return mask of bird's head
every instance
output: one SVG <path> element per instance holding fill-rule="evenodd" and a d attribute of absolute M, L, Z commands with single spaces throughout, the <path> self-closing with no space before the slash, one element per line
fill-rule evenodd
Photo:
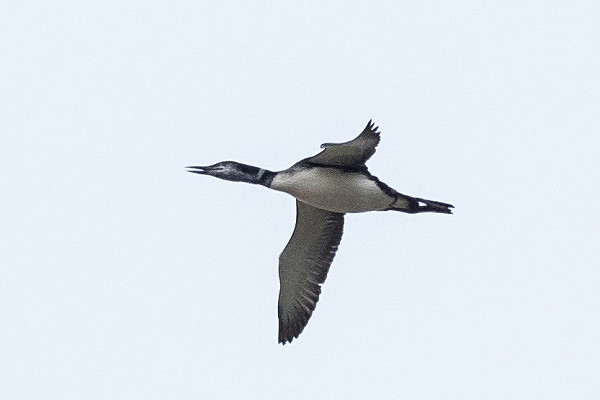
<path fill-rule="evenodd" d="M 232 161 L 224 161 L 208 166 L 192 166 L 186 167 L 189 172 L 212 176 L 226 180 L 240 182 L 240 181 L 247 182 L 254 182 L 259 174 L 260 169 L 256 167 Z"/>

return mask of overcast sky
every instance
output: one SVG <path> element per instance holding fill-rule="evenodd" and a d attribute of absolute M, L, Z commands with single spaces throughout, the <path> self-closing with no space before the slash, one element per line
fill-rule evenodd
<path fill-rule="evenodd" d="M 0 7 L 0 398 L 10 399 L 600 399 L 600 4 L 596 1 L 423 1 L 315 2 L 119 1 L 4 1 Z M 313 317 L 299 339 L 286 346 L 277 345 L 278 256 L 294 230 L 294 198 L 265 188 L 185 173 L 184 166 L 234 160 L 277 171 L 318 152 L 320 143 L 352 140 L 371 118 L 380 126 L 382 141 L 368 165 L 372 173 L 402 193 L 455 204 L 455 215 L 382 212 L 347 216 L 345 234 Z"/>

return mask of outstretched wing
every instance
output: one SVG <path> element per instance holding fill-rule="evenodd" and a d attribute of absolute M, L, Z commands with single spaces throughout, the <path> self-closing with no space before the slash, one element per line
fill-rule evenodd
<path fill-rule="evenodd" d="M 349 167 L 362 167 L 368 159 L 375 153 L 375 149 L 380 140 L 380 134 L 377 127 L 374 127 L 374 123 L 370 120 L 367 125 L 359 136 L 352 140 L 344 143 L 325 143 L 320 146 L 326 150 L 310 158 L 305 160 L 315 164 L 323 165 Z"/>
<path fill-rule="evenodd" d="M 280 288 L 278 309 L 279 323 L 279 342 L 284 344 L 297 338 L 307 324 L 316 306 L 321 290 L 320 286 L 325 280 L 341 239 L 343 231 L 344 214 L 331 212 L 313 207 L 297 200 L 297 215 L 295 228 L 291 238 L 279 258 L 279 268 Z"/>

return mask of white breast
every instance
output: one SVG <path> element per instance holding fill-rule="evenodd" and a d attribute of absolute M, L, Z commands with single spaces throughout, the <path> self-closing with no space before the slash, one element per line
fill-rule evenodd
<path fill-rule="evenodd" d="M 335 212 L 346 213 L 359 212 L 388 209 L 395 199 L 388 195 L 379 188 L 376 183 L 361 173 L 347 172 L 334 168 L 315 167 L 303 170 L 279 173 L 273 180 L 270 188 L 290 194 L 299 200 L 315 207 Z"/>

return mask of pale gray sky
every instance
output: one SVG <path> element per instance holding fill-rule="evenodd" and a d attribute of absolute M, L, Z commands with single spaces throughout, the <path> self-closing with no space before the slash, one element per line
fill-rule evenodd
<path fill-rule="evenodd" d="M 596 399 L 600 397 L 600 172 L 600 4 L 596 1 L 221 2 L 197 1 L 5 2 L 0 7 L 0 219 L 0 399 Z M 455 215 L 410 215 L 388 212 L 347 216 L 343 241 L 312 320 L 298 340 L 284 347 L 277 344 L 277 258 L 292 233 L 295 214 L 293 198 L 258 187 L 187 174 L 183 167 L 232 159 L 277 171 L 318 152 L 320 143 L 350 140 L 372 119 L 381 127 L 382 142 L 368 165 L 373 173 L 400 192 L 455 204 Z"/>

